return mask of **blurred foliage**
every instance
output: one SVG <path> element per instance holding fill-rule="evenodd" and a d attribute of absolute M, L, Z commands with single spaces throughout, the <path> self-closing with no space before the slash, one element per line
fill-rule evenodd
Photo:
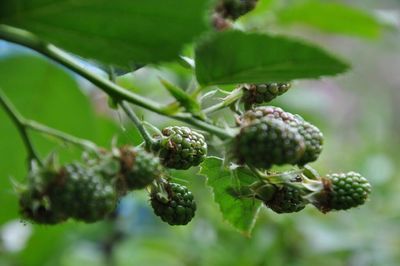
<path fill-rule="evenodd" d="M 17 200 L 9 177 L 21 181 L 26 175 L 26 162 L 22 143 L 10 121 L 0 111 L 0 173 L 0 201 L 2 205 L 0 216 L 0 265 L 32 266 L 41 265 L 105 265 L 108 258 L 105 248 L 114 235 L 123 235 L 114 245 L 114 260 L 116 265 L 191 265 L 225 265 L 229 266 L 256 265 L 333 265 L 377 265 L 394 266 L 400 264 L 400 212 L 399 199 L 400 182 L 397 177 L 400 163 L 399 141 L 400 123 L 398 119 L 400 95 L 400 79 L 397 72 L 400 67 L 400 33 L 396 31 L 383 31 L 379 39 L 369 41 L 318 32 L 318 25 L 313 29 L 296 25 L 289 28 L 275 21 L 274 17 L 291 1 L 261 1 L 262 5 L 238 21 L 236 27 L 288 34 L 312 40 L 350 60 L 354 69 L 343 76 L 327 80 L 295 82 L 292 89 L 283 97 L 276 99 L 272 103 L 302 116 L 319 127 L 324 132 L 326 143 L 321 158 L 313 166 L 322 173 L 329 173 L 333 168 L 345 171 L 356 169 L 369 179 L 374 188 L 370 202 L 356 210 L 324 215 L 311 208 L 297 214 L 277 215 L 262 207 L 251 238 L 243 236 L 225 222 L 203 177 L 195 175 L 196 169 L 189 171 L 173 171 L 172 175 L 181 182 L 190 181 L 187 185 L 193 190 L 199 209 L 193 222 L 185 227 L 171 227 L 159 221 L 152 213 L 145 192 L 138 192 L 126 196 L 120 204 L 118 220 L 88 225 L 71 222 L 54 227 L 40 226 L 20 223 L 17 211 Z M 106 147 L 110 147 L 111 139 L 116 136 L 121 143 L 140 143 L 138 135 L 119 113 L 107 109 L 107 98 L 85 82 L 56 65 L 25 50 L 0 42 L 0 85 L 25 116 L 81 137 L 88 138 Z M 119 79 L 120 84 L 162 102 L 172 101 L 159 80 L 160 76 L 184 88 L 190 85 L 190 71 L 176 64 L 166 64 L 159 67 L 147 66 Z M 63 160 L 79 159 L 79 150 L 36 134 L 34 141 L 42 156 L 54 150 L 61 153 Z M 389 9 L 397 11 L 397 21 L 400 21 L 400 2 L 392 0 L 376 1 L 347 0 L 340 3 L 350 3 L 352 7 L 362 6 L 364 10 L 386 9 L 383 16 L 394 21 Z M 160 127 L 175 123 L 148 112 L 142 112 L 146 119 Z M 217 116 L 227 116 L 228 112 L 220 111 Z M 22 243 L 13 243 L 17 237 Z"/>

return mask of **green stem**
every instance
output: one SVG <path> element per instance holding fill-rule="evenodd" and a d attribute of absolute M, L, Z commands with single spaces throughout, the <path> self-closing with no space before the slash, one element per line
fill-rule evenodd
<path fill-rule="evenodd" d="M 109 95 L 113 99 L 120 101 L 124 100 L 159 114 L 165 116 L 199 127 L 199 128 L 210 132 L 223 139 L 232 137 L 223 129 L 215 126 L 209 123 L 201 121 L 193 117 L 192 115 L 184 113 L 173 115 L 168 114 L 161 105 L 153 101 L 129 91 L 121 87 L 109 80 L 101 77 L 89 71 L 78 63 L 77 63 L 75 59 L 65 52 L 53 45 L 44 42 L 36 36 L 26 31 L 4 25 L 0 25 L 0 39 L 1 39 L 30 48 L 62 65 L 85 78 Z"/>
<path fill-rule="evenodd" d="M 0 88 L 0 104 L 11 119 L 15 125 L 23 141 L 23 142 L 28 154 L 28 166 L 32 160 L 35 160 L 41 164 L 41 162 L 40 158 L 35 150 L 27 132 L 25 124 L 26 122 L 24 118 L 22 116 L 13 105 L 9 99 L 6 96 Z"/>
<path fill-rule="evenodd" d="M 32 120 L 25 120 L 24 125 L 25 127 L 44 134 L 55 137 L 65 142 L 67 142 L 82 148 L 93 151 L 98 151 L 99 149 L 96 144 L 88 140 L 79 138 L 58 130 L 49 127 Z"/>
<path fill-rule="evenodd" d="M 28 120 L 22 116 L 1 90 L 0 91 L 0 104 L 4 109 L 12 120 L 16 126 L 23 140 L 25 145 L 28 152 L 29 159 L 35 159 L 40 162 L 36 152 L 31 142 L 28 134 L 27 129 L 29 129 L 51 136 L 55 137 L 64 141 L 86 149 L 94 151 L 98 151 L 97 145 L 90 141 L 73 136 L 66 133 L 49 127 L 32 120 Z"/>
<path fill-rule="evenodd" d="M 130 118 L 137 128 L 142 136 L 145 142 L 146 146 L 146 150 L 151 150 L 155 142 L 149 133 L 145 128 L 142 122 L 138 117 L 134 111 L 132 110 L 127 102 L 120 102 L 119 104 L 129 118 Z"/>

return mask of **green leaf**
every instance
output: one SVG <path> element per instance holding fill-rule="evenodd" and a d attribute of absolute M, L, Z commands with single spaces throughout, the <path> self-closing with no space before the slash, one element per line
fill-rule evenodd
<path fill-rule="evenodd" d="M 229 84 L 242 83 L 262 83 L 274 81 L 286 81 L 294 79 L 309 78 L 317 78 L 321 76 L 334 75 L 344 72 L 349 68 L 347 64 L 318 47 L 298 40 L 291 39 L 284 37 L 273 36 L 255 33 L 246 33 L 238 31 L 225 31 L 227 32 L 215 33 L 202 40 L 196 47 L 196 73 L 198 81 L 203 85 Z"/>
<path fill-rule="evenodd" d="M 307 0 L 294 5 L 289 5 L 288 8 L 281 10 L 278 14 L 279 21 L 284 24 L 289 24 L 300 23 L 315 27 L 321 30 L 329 32 L 352 35 L 361 37 L 374 38 L 379 36 L 382 26 L 377 18 L 365 11 L 343 4 L 337 3 L 323 2 L 312 0 Z"/>
<path fill-rule="evenodd" d="M 221 211 L 224 219 L 231 224 L 237 229 L 249 237 L 253 227 L 259 210 L 261 206 L 261 202 L 254 200 L 256 199 L 245 197 L 246 196 L 240 197 L 241 185 L 249 185 L 255 181 L 256 181 L 255 177 L 243 169 L 240 169 L 232 171 L 224 166 L 223 160 L 215 157 L 209 157 L 202 163 L 200 173 L 207 178 L 207 183 L 213 190 L 215 202 L 219 205 Z"/>
<path fill-rule="evenodd" d="M 183 90 L 179 87 L 160 77 L 160 81 L 162 84 L 174 98 L 178 101 L 181 106 L 185 108 L 186 111 L 193 114 L 197 116 L 203 117 L 204 116 L 201 112 L 201 108 L 200 104 Z"/>
<path fill-rule="evenodd" d="M 176 59 L 183 45 L 191 41 L 206 29 L 206 25 L 204 17 L 207 6 L 209 0 L 194 0 L 190 1 L 172 0 L 149 0 L 145 1 L 139 0 L 91 0 L 79 1 L 57 0 L 1 0 L 0 5 L 0 23 L 6 24 L 24 29 L 33 32 L 43 39 L 71 52 L 86 58 L 98 60 L 103 63 L 127 67 L 131 62 L 138 63 L 156 62 Z"/>

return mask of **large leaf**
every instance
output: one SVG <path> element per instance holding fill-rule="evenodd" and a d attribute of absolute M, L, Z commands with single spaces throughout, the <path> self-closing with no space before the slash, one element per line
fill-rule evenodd
<path fill-rule="evenodd" d="M 238 230 L 249 236 L 254 225 L 258 211 L 261 205 L 261 203 L 252 198 L 249 198 L 244 195 L 240 196 L 240 187 L 244 185 L 248 185 L 255 181 L 255 178 L 249 172 L 240 169 L 232 171 L 223 165 L 223 160 L 215 157 L 209 157 L 202 163 L 200 173 L 207 178 L 207 183 L 213 190 L 215 202 L 219 205 L 221 211 L 224 219 L 234 226 Z"/>
<path fill-rule="evenodd" d="M 350 6 L 338 3 L 323 2 L 312 0 L 308 0 L 294 5 L 290 5 L 285 9 L 278 13 L 278 17 L 281 23 L 286 24 L 300 23 L 316 27 L 324 31 L 372 38 L 378 36 L 382 27 L 382 26 L 376 17 L 362 10 L 354 8 Z"/>
<path fill-rule="evenodd" d="M 203 85 L 246 83 L 262 83 L 274 81 L 286 81 L 294 79 L 309 78 L 317 78 L 324 75 L 335 75 L 343 72 L 348 69 L 348 65 L 319 47 L 296 40 L 283 37 L 273 36 L 255 33 L 246 33 L 238 31 L 227 31 L 225 32 L 212 34 L 200 42 L 196 49 L 196 73 L 198 81 Z"/>
<path fill-rule="evenodd" d="M 155 62 L 174 59 L 178 54 L 184 43 L 189 42 L 206 28 L 204 16 L 208 0 L 194 0 L 190 1 L 174 0 L 86 0 L 82 1 L 62 0 L 0 0 L 0 22 L 31 31 L 46 40 L 83 57 L 100 61 L 104 63 L 126 66 L 133 61 L 137 63 Z"/>

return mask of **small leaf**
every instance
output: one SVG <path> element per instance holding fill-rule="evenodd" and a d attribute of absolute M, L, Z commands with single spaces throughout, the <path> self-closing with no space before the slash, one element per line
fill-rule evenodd
<path fill-rule="evenodd" d="M 177 57 L 185 43 L 189 43 L 197 36 L 207 29 L 204 17 L 208 4 L 208 0 L 194 0 L 190 1 L 172 0 L 129 0 L 91 0 L 77 1 L 55 0 L 48 1 L 38 0 L 0 0 L 0 23 L 20 28 L 34 33 L 44 40 L 85 58 L 97 60 L 106 65 L 110 64 L 127 67 L 132 63 L 149 63 L 172 60 Z"/>
<path fill-rule="evenodd" d="M 338 3 L 322 2 L 313 0 L 310 0 L 293 5 L 290 5 L 285 9 L 278 13 L 278 18 L 281 23 L 286 24 L 302 23 L 311 26 L 318 28 L 324 31 L 336 33 L 352 35 L 361 37 L 374 38 L 379 36 L 382 26 L 378 19 L 372 15 L 362 10 L 344 4 Z"/>
<path fill-rule="evenodd" d="M 197 116 L 202 116 L 201 112 L 201 108 L 200 104 L 183 90 L 179 87 L 160 77 L 159 79 L 163 85 L 175 99 L 179 102 L 182 107 L 184 107 L 186 111 Z"/>
<path fill-rule="evenodd" d="M 238 230 L 248 236 L 250 235 L 256 219 L 257 214 L 262 203 L 252 198 L 246 197 L 246 195 L 240 196 L 241 186 L 244 185 L 249 185 L 255 181 L 256 181 L 255 177 L 243 169 L 239 168 L 233 171 L 224 166 L 222 159 L 214 157 L 209 157 L 202 163 L 200 173 L 207 178 L 207 183 L 213 190 L 215 202 L 219 205 L 221 211 L 224 219 L 231 224 Z M 236 195 L 235 191 L 238 192 Z"/>
<path fill-rule="evenodd" d="M 328 53 L 321 48 L 301 41 L 288 38 L 255 33 L 246 33 L 238 31 L 226 31 L 209 35 L 198 44 L 196 48 L 196 73 L 199 83 L 203 85 L 231 84 L 240 83 L 259 83 L 285 81 L 304 78 L 316 78 L 327 75 L 335 75 L 344 72 L 349 68 L 347 64 Z"/>
<path fill-rule="evenodd" d="M 179 62 L 183 67 L 190 69 L 195 69 L 195 63 L 193 59 L 185 56 L 181 56 L 180 55 L 178 63 Z"/>

